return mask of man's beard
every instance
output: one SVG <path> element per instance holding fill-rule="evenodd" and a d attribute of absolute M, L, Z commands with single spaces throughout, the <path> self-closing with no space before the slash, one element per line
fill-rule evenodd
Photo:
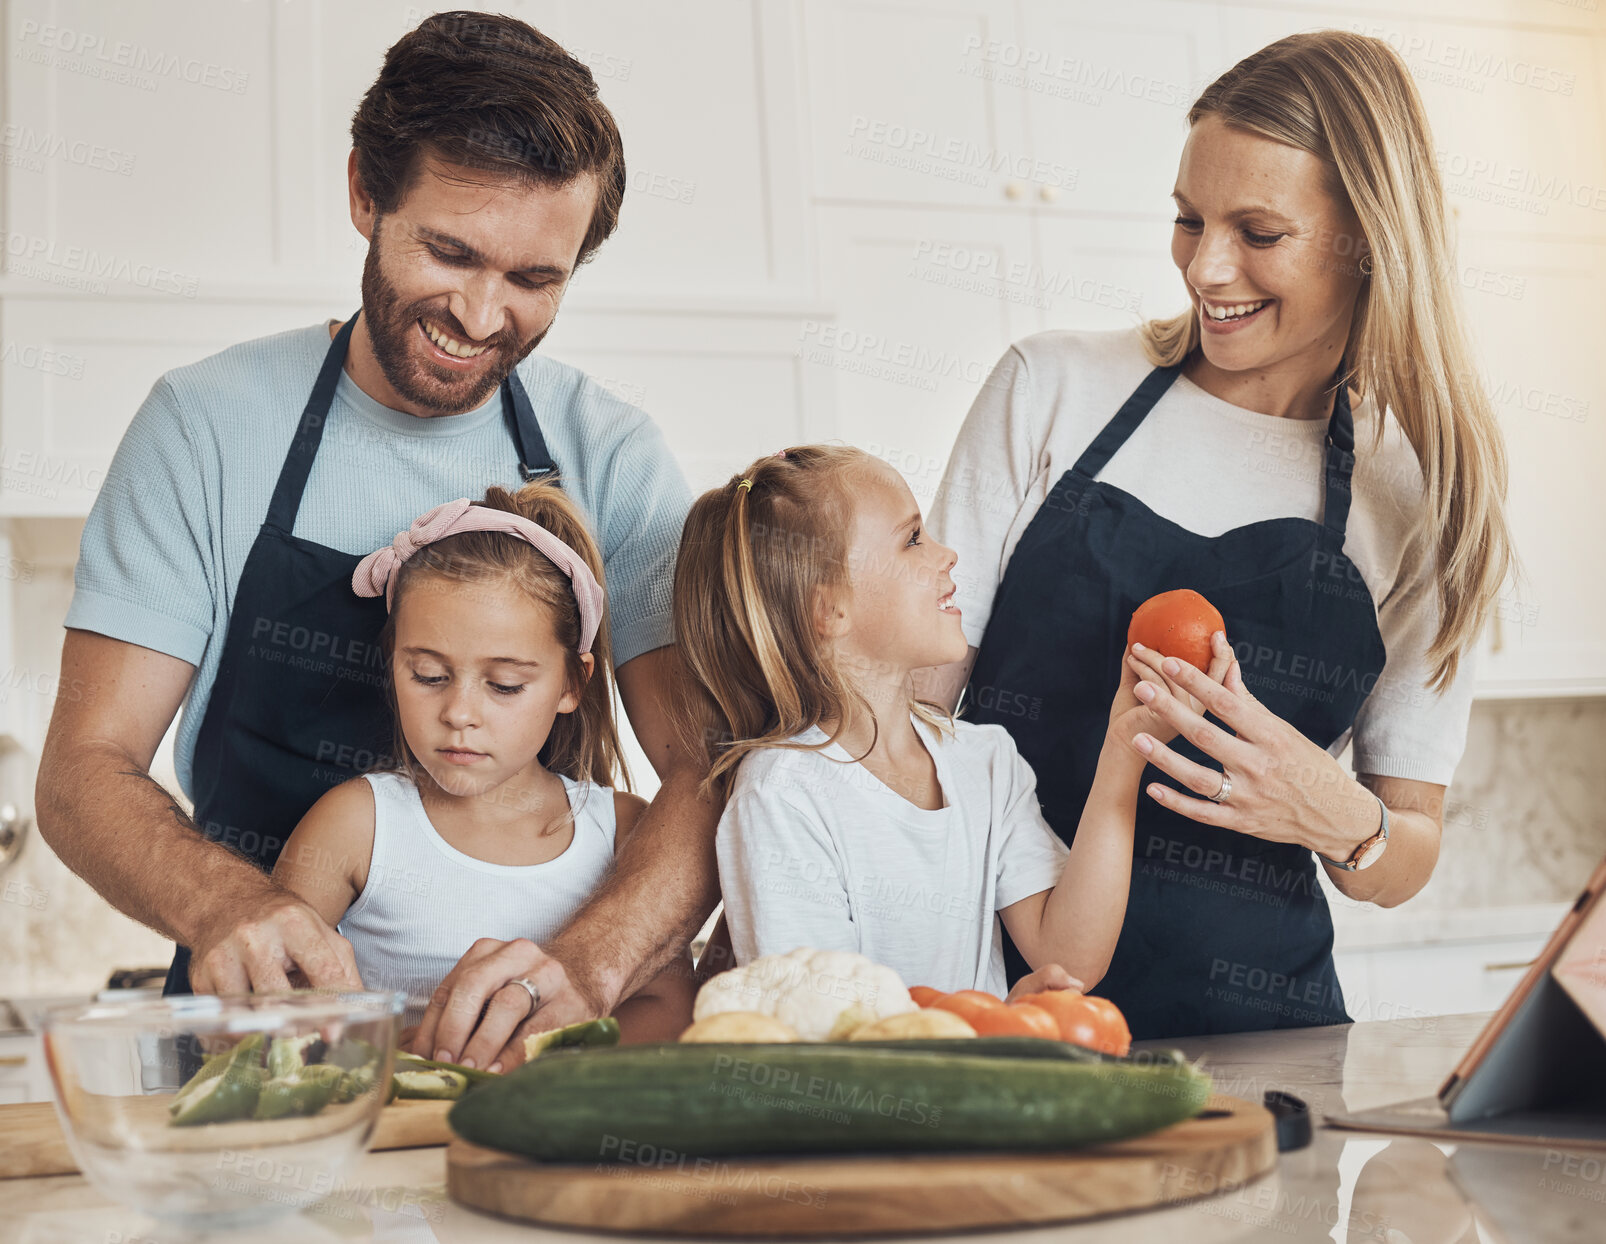
<path fill-rule="evenodd" d="M 437 415 L 451 415 L 477 409 L 496 391 L 513 368 L 540 344 L 546 330 L 522 347 L 511 334 L 501 333 L 485 342 L 490 358 L 482 371 L 470 377 L 449 374 L 412 354 L 409 338 L 419 332 L 417 321 L 421 319 L 449 331 L 461 341 L 469 341 L 468 335 L 446 328 L 450 316 L 423 303 L 404 305 L 392 284 L 383 275 L 379 260 L 381 222 L 377 220 L 364 264 L 361 287 L 362 308 L 375 357 L 388 384 L 410 405 Z"/>

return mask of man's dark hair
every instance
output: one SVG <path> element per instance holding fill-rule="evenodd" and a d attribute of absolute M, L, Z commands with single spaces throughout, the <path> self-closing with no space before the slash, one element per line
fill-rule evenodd
<path fill-rule="evenodd" d="M 513 17 L 466 11 L 433 14 L 389 49 L 378 77 L 362 99 L 350 127 L 361 181 L 380 215 L 396 210 L 417 178 L 426 156 L 527 184 L 558 187 L 586 174 L 594 174 L 598 189 L 596 205 L 576 262 L 586 262 L 615 229 L 627 179 L 622 144 L 615 119 L 600 99 L 592 72 L 552 39 Z"/>

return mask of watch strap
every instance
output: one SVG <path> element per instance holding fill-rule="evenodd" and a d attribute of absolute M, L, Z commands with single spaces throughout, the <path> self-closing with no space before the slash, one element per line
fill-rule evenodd
<path fill-rule="evenodd" d="M 1378 803 L 1381 813 L 1380 829 L 1359 844 L 1348 859 L 1338 860 L 1325 856 L 1320 857 L 1335 867 L 1348 871 L 1357 871 L 1359 867 L 1358 860 L 1374 843 L 1386 843 L 1389 835 L 1389 812 L 1387 806 L 1375 792 L 1369 792 Z"/>

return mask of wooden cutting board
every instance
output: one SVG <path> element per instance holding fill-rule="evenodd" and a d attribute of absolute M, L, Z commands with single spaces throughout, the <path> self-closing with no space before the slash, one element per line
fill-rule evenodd
<path fill-rule="evenodd" d="M 0 1179 L 75 1173 L 78 1169 L 65 1140 L 52 1102 L 0 1105 Z M 400 1149 L 445 1145 L 452 1136 L 445 1120 L 452 1101 L 395 1100 L 382 1109 L 371 1150 Z M 210 1128 L 175 1129 L 175 1138 L 203 1145 L 240 1145 L 240 1124 L 220 1124 Z M 145 1099 L 159 1114 L 166 1114 L 167 1095 L 153 1095 Z M 274 1124 L 274 1140 L 284 1144 L 289 1138 L 283 1126 L 287 1120 Z M 224 1137 L 224 1129 L 233 1129 Z"/>
<path fill-rule="evenodd" d="M 556 1226 L 687 1235 L 869 1235 L 1045 1224 L 1144 1208 L 1236 1188 L 1276 1167 L 1275 1119 L 1259 1105 L 1218 1094 L 1200 1116 L 1143 1137 L 1066 1153 L 874 1155 L 810 1158 L 684 1160 L 670 1166 L 542 1163 L 453 1139 L 447 1151 L 447 1188 L 454 1201 L 506 1217 Z"/>

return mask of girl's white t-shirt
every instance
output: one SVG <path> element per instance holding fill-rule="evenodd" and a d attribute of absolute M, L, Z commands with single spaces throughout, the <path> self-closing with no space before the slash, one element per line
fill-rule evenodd
<path fill-rule="evenodd" d="M 741 762 L 717 832 L 716 845 L 726 916 L 738 964 L 799 948 L 854 950 L 896 970 L 907 985 L 926 985 L 946 991 L 975 988 L 1001 996 L 1007 991 L 998 910 L 1056 885 L 1069 852 L 1040 815 L 1034 774 L 1002 727 L 958 721 L 950 737 L 915 719 L 934 760 L 946 807 L 922 810 L 885 785 L 836 743 L 820 751 L 774 747 L 754 752 Z M 791 741 L 817 745 L 827 737 L 816 727 Z"/>
<path fill-rule="evenodd" d="M 1135 329 L 1110 332 L 1050 331 L 1025 338 L 1007 350 L 974 401 L 954 447 L 927 521 L 935 538 L 959 554 L 953 575 L 970 645 L 981 646 L 997 590 L 1016 545 L 1052 489 L 1151 370 Z M 1448 785 L 1464 748 L 1473 686 L 1472 652 L 1465 653 L 1456 680 L 1441 693 L 1429 690 L 1428 647 L 1438 626 L 1437 555 L 1424 516 L 1423 478 L 1416 457 L 1397 420 L 1387 416 L 1377 442 L 1379 411 L 1366 399 L 1354 411 L 1356 459 L 1344 552 L 1374 601 L 1388 660 L 1349 731 L 1329 748 L 1337 757 L 1352 740 L 1355 771 Z M 1322 518 L 1327 421 L 1279 418 L 1236 407 L 1180 376 L 1097 477 L 1183 528 L 1208 537 L 1274 517 Z M 1246 680 L 1308 677 L 1296 642 L 1284 653 L 1239 652 Z M 1353 592 L 1343 569 L 1315 558 L 1311 573 L 1316 591 Z"/>

